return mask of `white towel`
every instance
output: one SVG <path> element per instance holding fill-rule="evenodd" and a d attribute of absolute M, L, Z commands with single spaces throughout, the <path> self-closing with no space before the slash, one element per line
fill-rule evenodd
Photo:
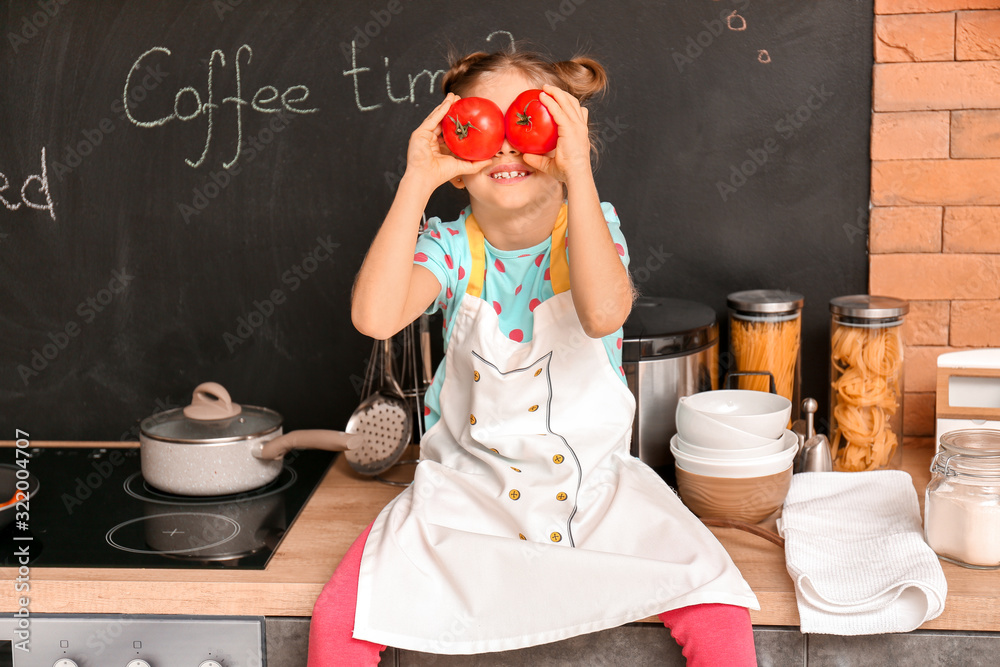
<path fill-rule="evenodd" d="M 885 470 L 854 473 L 801 473 L 794 475 L 777 528 L 785 539 L 786 567 L 795 585 L 801 632 L 843 635 L 862 635 L 911 631 L 943 612 L 948 585 L 937 557 L 923 539 L 918 501 L 910 476 L 904 471 Z"/>

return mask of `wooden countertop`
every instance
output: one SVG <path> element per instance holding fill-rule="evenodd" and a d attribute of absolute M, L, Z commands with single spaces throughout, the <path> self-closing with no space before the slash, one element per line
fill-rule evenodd
<path fill-rule="evenodd" d="M 400 489 L 356 475 L 342 459 L 338 459 L 292 526 L 265 570 L 242 571 L 105 568 L 31 568 L 30 610 L 34 613 L 178 613 L 236 615 L 308 616 L 322 588 L 351 543 Z M 751 614 L 755 625 L 795 625 L 799 622 L 792 583 L 785 570 L 783 550 L 761 538 L 735 529 L 712 528 L 756 594 L 762 609 Z M 976 631 L 1000 631 L 1000 571 L 969 570 L 942 561 L 949 588 L 945 612 L 922 628 Z M 934 444 L 929 440 L 908 440 L 904 452 L 904 467 L 911 475 L 922 503 Z M 81 443 L 51 442 L 32 444 L 38 446 L 121 446 L 121 443 Z M 0 597 L 0 612 L 16 611 L 14 595 Z M 0 579 L 11 581 L 17 576 L 14 568 L 0 568 Z M 413 468 L 404 465 L 391 472 L 405 481 Z M 763 526 L 774 530 L 773 516 Z"/>

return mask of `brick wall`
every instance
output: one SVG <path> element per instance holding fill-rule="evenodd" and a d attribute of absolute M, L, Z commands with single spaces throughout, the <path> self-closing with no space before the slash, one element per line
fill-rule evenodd
<path fill-rule="evenodd" d="M 871 156 L 870 293 L 909 299 L 911 308 L 905 329 L 906 355 L 904 414 L 906 435 L 934 435 L 936 358 L 942 352 L 979 347 L 1000 347 L 1000 0 L 875 0 L 875 19 Z"/>

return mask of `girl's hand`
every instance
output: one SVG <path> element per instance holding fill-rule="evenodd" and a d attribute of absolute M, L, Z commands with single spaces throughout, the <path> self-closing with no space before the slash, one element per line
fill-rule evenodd
<path fill-rule="evenodd" d="M 491 160 L 472 162 L 460 160 L 447 151 L 442 138 L 441 123 L 451 107 L 460 97 L 450 92 L 441 104 L 436 107 L 431 113 L 411 135 L 407 152 L 407 164 L 403 179 L 416 179 L 432 191 L 442 184 L 462 175 L 477 172 L 491 164 Z"/>
<path fill-rule="evenodd" d="M 528 165 L 552 176 L 561 182 L 566 183 L 575 178 L 586 176 L 592 178 L 590 155 L 591 148 L 588 123 L 589 112 L 574 96 L 563 90 L 551 85 L 545 85 L 539 99 L 552 115 L 558 127 L 558 142 L 551 156 L 527 154 L 521 156 Z"/>

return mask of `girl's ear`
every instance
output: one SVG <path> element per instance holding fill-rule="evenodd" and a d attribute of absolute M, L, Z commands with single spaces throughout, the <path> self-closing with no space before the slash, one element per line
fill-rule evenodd
<path fill-rule="evenodd" d="M 450 180 L 451 184 L 456 188 L 461 190 L 466 188 L 462 176 L 457 176 Z"/>

